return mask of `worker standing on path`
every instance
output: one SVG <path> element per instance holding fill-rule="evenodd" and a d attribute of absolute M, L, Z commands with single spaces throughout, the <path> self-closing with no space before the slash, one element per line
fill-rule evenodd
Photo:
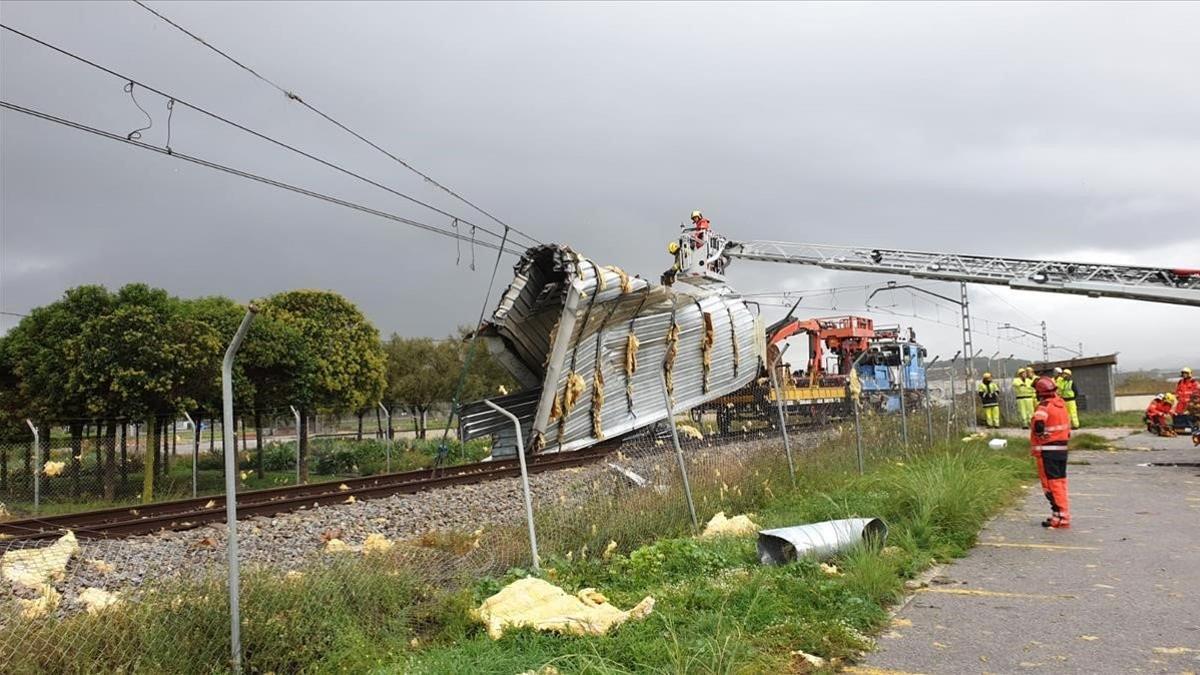
<path fill-rule="evenodd" d="M 1066 474 L 1068 449 L 1071 427 L 1065 401 L 1059 396 L 1057 384 L 1048 377 L 1040 377 L 1034 386 L 1038 402 L 1030 427 L 1031 454 L 1035 457 L 1040 481 L 1045 495 L 1051 506 L 1051 517 L 1042 522 L 1043 527 L 1061 529 L 1070 528 L 1068 487 Z"/>
<path fill-rule="evenodd" d="M 1015 398 L 1017 411 L 1020 419 L 1022 428 L 1028 427 L 1032 418 L 1035 405 L 1034 400 L 1035 396 L 1034 385 L 1036 380 L 1032 368 L 1026 367 L 1018 370 L 1012 384 L 1013 393 Z"/>
<path fill-rule="evenodd" d="M 1056 379 L 1055 383 L 1058 389 L 1059 395 L 1063 400 L 1067 409 L 1072 429 L 1078 429 L 1080 425 L 1077 408 L 1076 399 L 1076 394 L 1072 372 L 1069 368 L 1061 370 L 1061 375 Z"/>
<path fill-rule="evenodd" d="M 1200 392 L 1200 383 L 1192 375 L 1192 368 L 1186 367 L 1181 370 L 1181 376 L 1176 388 L 1175 395 L 1177 402 L 1176 415 L 1187 414 L 1187 408 L 1192 398 L 1193 394 Z M 1192 421 L 1194 426 L 1195 420 Z"/>
<path fill-rule="evenodd" d="M 998 384 L 992 381 L 991 372 L 985 372 L 980 383 L 977 388 L 987 427 L 996 429 L 1000 427 L 999 393 L 1000 389 Z"/>

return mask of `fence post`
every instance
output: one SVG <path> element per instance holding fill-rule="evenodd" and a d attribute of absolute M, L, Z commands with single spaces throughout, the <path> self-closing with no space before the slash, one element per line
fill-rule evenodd
<path fill-rule="evenodd" d="M 906 355 L 901 357 L 898 380 L 899 384 L 899 399 L 902 427 L 902 438 L 906 456 L 909 452 L 909 441 L 907 421 L 906 398 L 906 391 L 905 382 L 907 371 L 907 367 L 912 357 Z"/>
<path fill-rule="evenodd" d="M 187 411 L 183 411 L 184 416 L 192 428 L 194 439 L 192 457 L 192 496 L 194 499 L 197 495 L 197 475 L 198 461 L 199 439 L 199 430 L 196 424 Z"/>
<path fill-rule="evenodd" d="M 698 522 L 685 463 L 674 420 L 673 406 L 666 384 L 665 373 L 660 371 L 660 378 L 662 385 L 662 391 L 667 413 L 667 420 L 680 471 L 686 500 L 692 525 L 694 530 L 698 529 Z"/>
<path fill-rule="evenodd" d="M 784 392 L 779 384 L 775 365 L 782 360 L 783 352 L 791 345 L 786 345 L 769 369 L 770 381 L 776 395 L 776 404 L 780 427 L 792 486 L 796 487 L 796 471 L 786 425 L 786 419 L 784 409 Z"/>
<path fill-rule="evenodd" d="M 856 394 L 848 381 L 847 387 L 849 395 L 854 412 L 855 418 L 856 446 L 858 469 L 861 476 L 865 473 L 865 468 L 862 437 L 860 412 L 861 400 L 861 382 L 857 376 L 857 369 L 862 359 L 869 354 L 869 351 L 862 351 L 855 359 L 851 367 L 851 374 L 859 384 L 859 392 Z"/>
<path fill-rule="evenodd" d="M 378 407 L 385 415 L 389 431 L 388 437 L 385 445 L 386 461 L 386 472 L 391 473 L 391 459 L 392 441 L 390 432 L 391 424 L 390 412 L 387 407 L 386 408 L 382 402 L 378 402 Z"/>
<path fill-rule="evenodd" d="M 934 443 L 932 416 L 932 402 L 929 395 L 928 374 L 928 368 L 925 371 L 923 394 L 923 398 L 925 403 L 925 409 L 927 425 L 927 438 L 930 445 Z"/>
<path fill-rule="evenodd" d="M 239 596 L 240 586 L 237 529 L 237 500 L 236 495 L 238 467 L 236 453 L 232 451 L 235 428 L 231 425 L 233 421 L 233 402 L 232 367 L 234 358 L 257 312 L 257 307 L 252 304 L 248 308 L 224 356 L 222 367 L 223 430 L 225 476 L 225 495 L 228 538 L 227 544 L 228 564 L 228 587 L 230 607 L 231 653 L 233 673 L 241 673 L 240 612 Z"/>
<path fill-rule="evenodd" d="M 298 486 L 300 483 L 300 432 L 301 425 L 300 414 L 296 407 L 289 406 L 293 414 L 295 422 L 296 445 L 295 446 L 295 461 L 296 483 Z"/>
<path fill-rule="evenodd" d="M 519 419 L 513 414 L 489 400 L 484 399 L 484 403 L 510 420 L 514 426 L 517 449 L 517 453 L 521 474 L 523 496 L 526 514 L 528 531 L 531 549 L 533 571 L 539 571 L 540 564 L 532 504 L 522 432 Z"/>
<path fill-rule="evenodd" d="M 34 514 L 38 513 L 40 508 L 40 477 L 42 470 L 42 462 L 39 433 L 36 426 L 28 417 L 25 421 L 33 434 L 33 486 Z"/>

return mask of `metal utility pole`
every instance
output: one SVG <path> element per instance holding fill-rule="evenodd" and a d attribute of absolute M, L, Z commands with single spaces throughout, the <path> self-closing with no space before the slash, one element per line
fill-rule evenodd
<path fill-rule="evenodd" d="M 974 356 L 969 306 L 969 300 L 966 282 L 960 282 L 961 306 L 962 313 L 961 322 L 963 334 L 963 341 L 964 353 L 967 357 L 966 362 L 966 388 L 970 396 L 972 413 L 971 418 L 971 428 L 977 430 L 977 412 L 974 394 L 971 390 L 974 378 L 974 370 L 973 366 Z"/>
<path fill-rule="evenodd" d="M 1049 350 L 1050 346 L 1048 342 L 1046 322 L 1042 321 L 1040 334 L 1015 326 L 1010 323 L 1004 323 L 999 329 L 1006 329 L 1016 331 L 1036 338 L 1040 338 L 1042 342 L 1042 348 L 1043 362 L 1049 362 Z"/>
<path fill-rule="evenodd" d="M 959 300 L 908 284 L 899 285 L 889 281 L 886 287 L 877 289 L 867 296 L 865 303 L 869 308 L 871 298 L 881 291 L 905 289 L 923 293 L 960 306 L 961 312 L 961 327 L 963 334 L 963 353 L 966 359 L 965 367 L 966 388 L 969 392 L 974 378 L 973 359 L 973 346 L 969 302 L 966 281 L 960 283 L 960 296 Z M 975 399 L 971 397 L 972 409 L 971 425 L 972 429 L 977 429 Z"/>
<path fill-rule="evenodd" d="M 33 481 L 34 514 L 38 513 L 40 508 L 40 478 L 42 471 L 42 458 L 39 432 L 37 427 L 28 417 L 25 421 L 32 433 L 33 437 Z"/>
<path fill-rule="evenodd" d="M 225 353 L 222 366 L 223 424 L 227 529 L 228 585 L 230 608 L 231 648 L 231 665 L 234 673 L 241 673 L 240 606 L 239 598 L 240 584 L 237 527 L 237 454 L 232 451 L 234 434 L 232 369 L 233 361 L 258 310 L 254 305 L 250 305 Z"/>

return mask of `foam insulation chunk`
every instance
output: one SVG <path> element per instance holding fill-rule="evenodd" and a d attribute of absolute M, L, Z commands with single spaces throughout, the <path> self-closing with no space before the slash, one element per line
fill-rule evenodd
<path fill-rule="evenodd" d="M 591 411 L 593 436 L 598 440 L 603 440 L 605 437 L 603 432 L 602 415 L 602 408 L 605 400 L 604 391 L 604 379 L 602 368 L 597 365 L 594 372 Z"/>
<path fill-rule="evenodd" d="M 80 548 L 73 532 L 68 531 L 53 544 L 43 548 L 16 550 L 6 552 L 0 560 L 0 574 L 8 581 L 31 588 L 38 588 L 47 582 L 64 579 L 67 564 L 72 556 L 79 554 Z"/>
<path fill-rule="evenodd" d="M 85 606 L 87 613 L 92 614 L 97 614 L 106 609 L 121 604 L 120 596 L 100 588 L 88 587 L 82 590 L 78 595 L 79 602 Z"/>
<path fill-rule="evenodd" d="M 724 536 L 740 536 L 756 534 L 760 527 L 752 521 L 749 516 L 745 514 L 737 515 L 728 519 L 723 511 L 716 513 L 706 526 L 700 536 L 702 538 L 710 538 Z"/>
<path fill-rule="evenodd" d="M 381 553 L 385 553 L 391 550 L 395 543 L 388 539 L 383 535 L 378 533 L 372 533 L 367 535 L 362 547 L 364 554 Z"/>
<path fill-rule="evenodd" d="M 532 577 L 527 577 L 510 584 L 486 600 L 472 612 L 472 617 L 486 625 L 489 636 L 494 639 L 502 637 L 505 628 L 531 627 L 537 630 L 576 635 L 602 635 L 625 621 L 644 618 L 652 611 L 655 601 L 649 595 L 628 611 L 621 610 L 608 603 L 604 596 L 593 589 L 584 589 L 573 595 L 546 581 Z"/>
<path fill-rule="evenodd" d="M 37 598 L 31 599 L 17 599 L 17 603 L 21 608 L 21 617 L 27 619 L 36 619 L 44 617 L 58 607 L 61 596 L 51 585 L 45 585 Z"/>

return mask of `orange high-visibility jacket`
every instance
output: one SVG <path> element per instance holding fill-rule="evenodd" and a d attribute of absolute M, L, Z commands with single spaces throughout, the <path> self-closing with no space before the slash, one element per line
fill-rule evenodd
<path fill-rule="evenodd" d="M 1175 394 L 1177 399 L 1176 412 L 1182 415 L 1185 411 L 1193 393 L 1200 391 L 1200 383 L 1194 378 L 1190 377 L 1188 378 L 1182 378 L 1179 380 Z"/>
<path fill-rule="evenodd" d="M 1070 418 L 1063 399 L 1057 396 L 1040 400 L 1031 421 L 1030 434 L 1030 440 L 1033 453 L 1037 454 L 1044 450 L 1066 450 L 1071 428 Z"/>

